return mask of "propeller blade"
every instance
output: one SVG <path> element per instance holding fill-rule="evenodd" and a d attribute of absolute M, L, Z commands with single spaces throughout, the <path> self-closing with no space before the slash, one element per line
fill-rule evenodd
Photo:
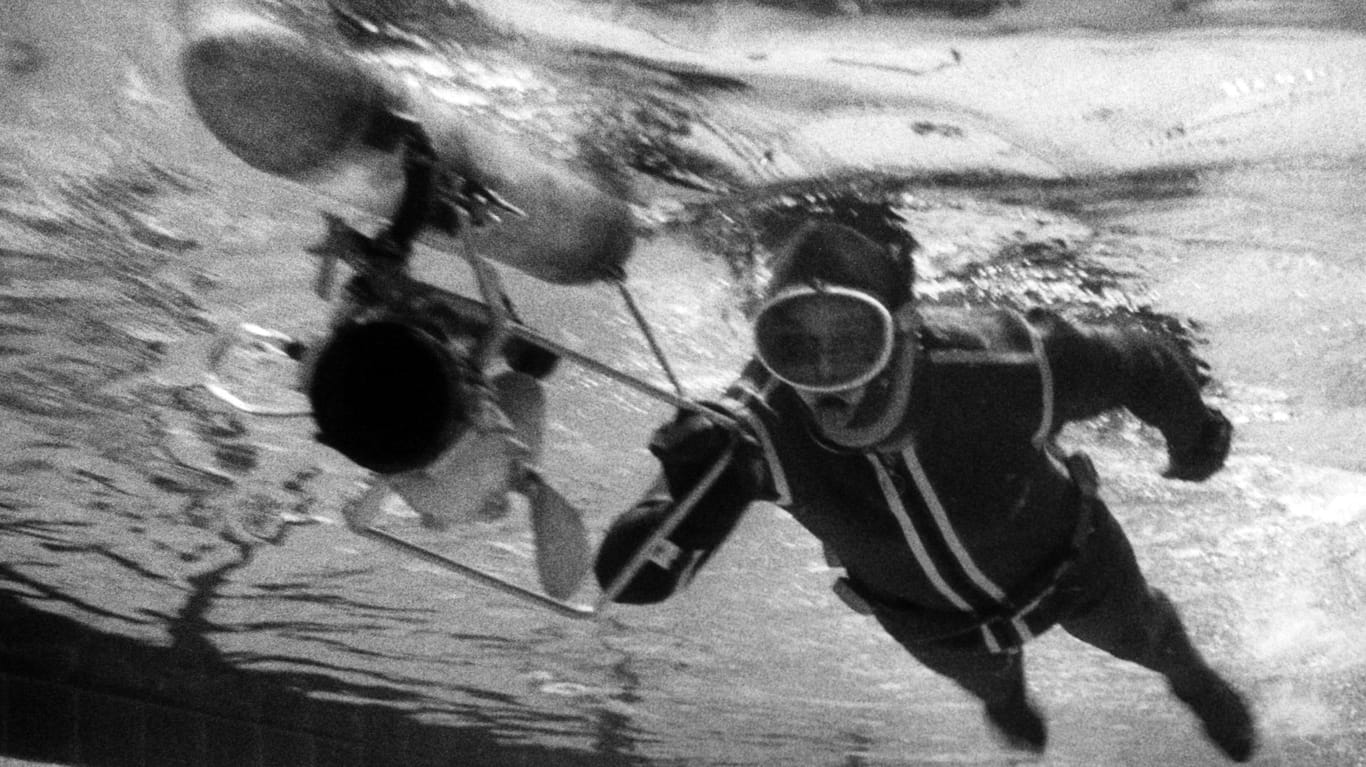
<path fill-rule="evenodd" d="M 542 384 L 530 375 L 510 371 L 499 375 L 493 382 L 501 408 L 512 422 L 517 436 L 526 448 L 526 471 L 518 489 L 528 500 L 540 580 L 545 592 L 556 599 L 566 599 L 578 589 L 589 569 L 590 551 L 587 534 L 580 512 L 532 469 L 542 452 L 545 415 L 545 398 Z"/>
<path fill-rule="evenodd" d="M 568 599 L 579 587 L 589 570 L 591 553 L 586 529 L 579 511 L 533 471 L 528 471 L 521 490 L 528 499 L 537 559 L 537 567 L 541 584 L 547 594 L 559 600 Z"/>
<path fill-rule="evenodd" d="M 344 517 L 349 528 L 358 532 L 369 528 L 382 512 L 384 504 L 392 494 L 393 490 L 389 483 L 383 478 L 377 478 L 361 497 L 345 505 L 342 510 Z"/>
<path fill-rule="evenodd" d="M 540 460 L 544 438 L 544 428 L 546 417 L 546 402 L 542 384 L 535 378 L 527 374 L 506 370 L 491 381 L 499 407 L 511 422 L 518 439 L 522 442 L 527 451 L 524 461 L 534 466 Z"/>

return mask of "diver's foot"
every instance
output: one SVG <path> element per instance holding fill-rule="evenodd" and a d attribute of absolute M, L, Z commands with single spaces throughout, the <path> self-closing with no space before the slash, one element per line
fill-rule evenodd
<path fill-rule="evenodd" d="M 1047 742 L 1047 724 L 1026 696 L 1022 695 L 1006 702 L 986 705 L 985 712 L 989 722 L 1010 747 L 1039 754 L 1044 752 Z"/>
<path fill-rule="evenodd" d="M 1254 722 L 1249 709 L 1241 695 L 1219 676 L 1211 673 L 1200 686 L 1191 691 L 1172 690 L 1201 721 L 1208 737 L 1234 762 L 1247 762 L 1252 756 L 1256 747 L 1256 735 Z"/>

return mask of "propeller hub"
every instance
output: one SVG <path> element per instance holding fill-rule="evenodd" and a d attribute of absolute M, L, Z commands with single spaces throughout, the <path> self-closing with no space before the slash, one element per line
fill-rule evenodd
<path fill-rule="evenodd" d="M 432 331 L 403 320 L 390 318 L 344 324 L 325 344 L 312 367 L 308 389 L 320 440 L 363 467 L 387 474 L 419 469 L 433 462 L 470 427 L 467 363 Z"/>

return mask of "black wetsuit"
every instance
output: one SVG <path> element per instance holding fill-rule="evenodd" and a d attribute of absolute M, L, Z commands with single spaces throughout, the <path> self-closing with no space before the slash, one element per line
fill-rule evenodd
<path fill-rule="evenodd" d="M 914 443 L 906 450 L 866 453 L 843 450 L 819 438 L 797 394 L 754 362 L 715 406 L 749 425 L 755 445 L 743 448 L 716 484 L 619 597 L 620 602 L 659 602 L 685 583 L 723 541 L 751 500 L 768 500 L 783 508 L 819 539 L 848 574 L 840 590 L 852 606 L 868 609 L 913 656 L 992 705 L 1024 694 L 1020 646 L 1055 623 L 1092 645 L 1165 674 L 1179 696 L 1208 686 L 1213 675 L 1190 643 L 1171 602 L 1145 582 L 1123 531 L 1096 496 L 1085 458 L 1061 456 L 1051 439 L 1062 425 L 1122 406 L 1162 432 L 1172 461 L 1167 476 L 1201 480 L 1223 465 L 1231 429 L 1222 414 L 1204 404 L 1190 360 L 1166 342 L 1141 331 L 1079 326 L 1048 313 L 939 309 L 925 309 L 911 380 L 912 404 L 903 422 Z M 718 441 L 688 437 L 687 415 L 657 432 L 653 448 L 668 480 L 615 522 L 598 554 L 597 577 L 607 584 L 717 454 Z"/>

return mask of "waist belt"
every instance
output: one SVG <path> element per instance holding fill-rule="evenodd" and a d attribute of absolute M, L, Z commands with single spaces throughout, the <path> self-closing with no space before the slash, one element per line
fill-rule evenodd
<path fill-rule="evenodd" d="M 1060 581 L 1076 563 L 1093 528 L 1092 520 L 1093 510 L 1098 502 L 1098 476 L 1090 459 L 1084 453 L 1074 453 L 1063 460 L 1072 481 L 1077 518 L 1071 537 L 1050 562 L 1017 584 L 1002 604 L 992 611 L 965 612 L 934 610 L 881 597 L 847 576 L 840 577 L 833 585 L 834 593 L 853 610 L 866 615 L 882 612 L 913 621 L 925 642 L 938 642 L 985 629 L 998 641 L 983 643 L 991 650 L 997 652 L 1012 651 L 1052 625 L 1052 620 L 1040 621 L 1036 614 L 1056 590 Z"/>

